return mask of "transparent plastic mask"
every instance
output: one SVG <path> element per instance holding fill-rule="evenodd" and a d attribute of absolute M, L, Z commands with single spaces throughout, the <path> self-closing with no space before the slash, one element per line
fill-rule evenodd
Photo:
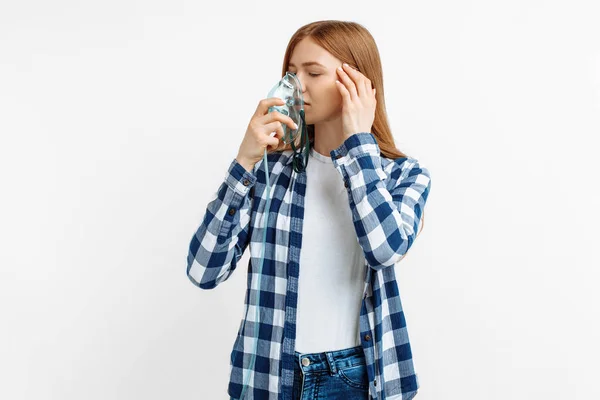
<path fill-rule="evenodd" d="M 285 101 L 285 105 L 270 107 L 268 111 L 271 112 L 275 110 L 282 114 L 290 117 L 299 128 L 293 129 L 282 123 L 284 134 L 282 139 L 284 143 L 289 144 L 295 140 L 299 132 L 303 132 L 304 124 L 304 104 L 301 84 L 295 73 L 287 72 L 283 78 L 272 88 L 268 95 L 269 98 L 274 97 L 278 97 Z"/>

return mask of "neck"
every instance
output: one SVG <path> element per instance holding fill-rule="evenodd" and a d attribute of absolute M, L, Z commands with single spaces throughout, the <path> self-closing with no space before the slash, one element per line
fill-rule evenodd
<path fill-rule="evenodd" d="M 330 151 L 331 151 L 339 147 L 344 142 L 341 117 L 341 116 L 334 119 L 324 121 L 314 124 L 314 150 L 320 154 L 330 157 Z"/>

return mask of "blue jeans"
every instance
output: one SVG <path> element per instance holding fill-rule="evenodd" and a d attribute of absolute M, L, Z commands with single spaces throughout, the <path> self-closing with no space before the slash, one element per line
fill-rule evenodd
<path fill-rule="evenodd" d="M 369 400 L 369 385 L 365 357 L 361 346 L 351 348 L 320 353 L 303 353 L 295 352 L 296 361 L 294 379 L 293 400 L 333 399 L 348 400 Z"/>

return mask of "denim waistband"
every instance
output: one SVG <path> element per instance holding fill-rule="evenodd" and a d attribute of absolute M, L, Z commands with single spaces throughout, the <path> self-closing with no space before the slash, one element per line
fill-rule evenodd
<path fill-rule="evenodd" d="M 322 352 L 320 353 L 302 353 L 295 351 L 296 364 L 304 373 L 311 372 L 327 371 L 331 374 L 337 373 L 337 370 L 357 365 L 366 364 L 363 348 L 359 344 L 359 346 L 339 350 Z M 303 362 L 305 359 L 309 360 Z"/>

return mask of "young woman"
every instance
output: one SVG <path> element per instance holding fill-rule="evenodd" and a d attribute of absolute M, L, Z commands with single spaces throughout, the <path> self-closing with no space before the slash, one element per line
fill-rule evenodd
<path fill-rule="evenodd" d="M 291 118 L 275 111 L 268 114 L 269 106 L 284 104 L 275 98 L 261 100 L 251 120 L 236 157 L 232 162 L 216 195 L 208 205 L 203 221 L 191 241 L 187 269 L 188 278 L 200 288 L 211 289 L 228 279 L 235 269 L 246 248 L 250 246 L 245 310 L 231 354 L 228 396 L 254 400 L 307 399 L 412 399 L 420 386 L 413 366 L 411 350 L 394 268 L 412 246 L 423 223 L 424 207 L 431 187 L 430 172 L 415 159 L 397 150 L 386 118 L 381 62 L 375 42 L 367 30 L 358 23 L 328 20 L 311 23 L 299 29 L 290 40 L 283 62 L 283 73 L 294 72 L 301 83 L 310 150 L 306 165 L 298 170 L 290 144 L 282 144 L 282 124 L 295 128 Z M 264 226 L 267 178 L 271 185 L 268 227 Z M 263 249 L 265 254 L 259 288 L 258 270 Z M 255 296 L 258 289 L 260 317 L 257 324 Z M 257 332 L 258 340 L 254 366 L 251 362 Z M 266 147 L 269 177 L 262 163 Z M 262 244 L 265 228 L 267 241 L 264 250 Z"/>

